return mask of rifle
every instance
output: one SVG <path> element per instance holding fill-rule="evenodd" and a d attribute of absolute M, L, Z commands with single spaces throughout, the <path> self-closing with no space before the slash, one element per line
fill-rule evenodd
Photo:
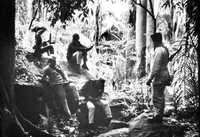
<path fill-rule="evenodd" d="M 45 42 L 51 44 L 55 44 L 55 40 L 53 43 L 51 40 L 51 32 L 49 35 L 49 40 Z"/>
<path fill-rule="evenodd" d="M 173 61 L 172 60 L 178 52 L 181 52 L 179 51 L 183 48 L 182 47 L 181 45 L 178 50 L 173 54 L 169 57 L 169 61 Z"/>

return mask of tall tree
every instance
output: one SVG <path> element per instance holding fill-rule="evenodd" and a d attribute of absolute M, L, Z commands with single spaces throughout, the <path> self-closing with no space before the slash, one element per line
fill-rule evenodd
<path fill-rule="evenodd" d="M 100 4 L 98 0 L 97 5 L 95 16 L 96 29 L 96 33 L 95 37 L 96 35 L 95 40 L 95 46 L 98 47 L 99 43 L 99 18 L 100 8 Z"/>
<path fill-rule="evenodd" d="M 146 72 L 148 73 L 150 69 L 150 63 L 151 55 L 152 57 L 151 51 L 153 48 L 152 43 L 151 45 L 151 40 L 150 36 L 154 33 L 155 33 L 156 29 L 156 20 L 154 16 L 151 16 L 153 15 L 154 15 L 153 7 L 154 1 L 155 0 L 147 0 L 147 10 L 148 10 L 153 14 L 151 15 L 149 13 L 147 13 L 147 17 L 146 32 Z"/>
<path fill-rule="evenodd" d="M 146 42 L 146 10 L 143 7 L 145 7 L 146 7 L 147 1 L 145 0 L 138 0 L 137 2 L 141 4 L 143 6 L 142 8 L 141 6 L 137 5 L 136 8 L 136 43 L 135 47 L 136 45 L 137 60 L 136 65 L 137 77 L 140 78 L 142 77 L 146 74 L 145 70 L 146 62 L 145 64 L 146 60 L 145 58 Z"/>

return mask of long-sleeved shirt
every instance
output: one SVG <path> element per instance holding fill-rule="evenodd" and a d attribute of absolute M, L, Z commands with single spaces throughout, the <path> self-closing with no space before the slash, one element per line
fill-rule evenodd
<path fill-rule="evenodd" d="M 157 46 L 154 52 L 154 56 L 153 59 L 151 63 L 151 69 L 149 77 L 150 80 L 153 80 L 152 84 L 166 84 L 164 83 L 163 83 L 166 79 L 170 77 L 167 65 L 168 65 L 169 57 L 169 53 L 167 48 L 163 46 L 159 46 L 158 48 Z"/>
<path fill-rule="evenodd" d="M 79 51 L 83 51 L 82 52 L 87 50 L 88 48 L 84 46 L 78 41 L 73 41 L 69 44 L 67 54 L 67 59 L 70 60 L 75 52 Z"/>

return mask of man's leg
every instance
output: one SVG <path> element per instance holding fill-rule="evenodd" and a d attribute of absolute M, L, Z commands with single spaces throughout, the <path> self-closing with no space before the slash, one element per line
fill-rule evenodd
<path fill-rule="evenodd" d="M 100 105 L 102 108 L 105 114 L 107 120 L 108 119 L 112 118 L 112 115 L 109 103 L 109 101 L 101 99 L 100 101 Z"/>
<path fill-rule="evenodd" d="M 153 104 L 153 108 L 155 113 L 155 117 L 158 117 L 161 121 L 163 116 L 164 111 L 165 103 L 164 93 L 165 87 L 164 85 L 154 85 L 152 86 L 153 92 L 152 98 Z"/>
<path fill-rule="evenodd" d="M 87 52 L 83 52 L 83 56 L 82 54 L 83 58 L 83 63 L 82 68 L 87 69 L 85 70 L 89 70 L 86 63 L 87 61 Z"/>
<path fill-rule="evenodd" d="M 89 124 L 94 124 L 94 120 L 95 108 L 94 104 L 90 101 L 88 101 L 86 105 L 87 105 L 88 111 L 88 116 Z"/>
<path fill-rule="evenodd" d="M 68 108 L 68 103 L 66 97 L 65 89 L 63 85 L 56 85 L 55 88 L 55 92 L 57 96 L 57 100 L 59 103 L 67 118 L 70 118 L 71 117 L 71 113 L 69 107 Z"/>
<path fill-rule="evenodd" d="M 79 95 L 78 91 L 77 91 L 75 86 L 71 84 L 66 84 L 65 87 L 67 98 L 69 104 L 69 108 L 70 108 L 72 114 L 75 114 L 77 112 L 79 100 Z"/>

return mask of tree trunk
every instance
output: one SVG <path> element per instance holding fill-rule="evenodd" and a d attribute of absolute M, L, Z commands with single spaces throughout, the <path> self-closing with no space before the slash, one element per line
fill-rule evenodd
<path fill-rule="evenodd" d="M 7 112 L 9 112 L 5 110 L 8 109 L 11 113 L 14 112 L 14 85 L 13 87 L 14 79 L 14 67 L 15 57 L 14 53 L 15 47 L 14 48 L 15 40 L 14 32 L 15 28 L 14 26 L 15 16 L 15 1 L 11 0 L 1 0 L 0 3 L 0 17 L 2 18 L 0 26 L 0 77 L 0 98 L 1 102 L 0 107 L 0 124 L 1 126 L 0 131 L 2 136 L 12 136 L 10 132 L 9 134 L 8 127 L 14 123 L 10 120 L 14 118 L 13 117 L 9 117 Z M 5 123 L 5 119 L 7 120 Z"/>
<path fill-rule="evenodd" d="M 1 9 L 0 15 L 3 20 L 1 21 L 0 28 L 0 69 L 1 67 L 0 75 L 1 83 L 0 88 L 2 89 L 1 91 L 1 95 L 4 95 L 3 91 L 2 90 L 3 90 L 8 92 L 7 94 L 10 102 L 8 103 L 12 104 L 13 103 L 14 95 L 13 85 L 14 81 L 14 71 L 15 53 L 14 55 L 15 45 L 14 47 L 15 41 L 14 31 L 15 29 L 14 25 L 15 17 L 15 2 L 11 0 L 2 0 L 0 5 L 1 5 L 0 9 Z"/>
<path fill-rule="evenodd" d="M 156 20 L 148 13 L 147 12 L 147 17 L 146 32 L 146 72 L 148 73 L 150 70 L 150 62 L 152 55 L 153 46 L 151 41 L 151 37 L 150 37 L 154 32 L 155 34 L 156 24 Z M 149 5 L 152 3 L 152 7 L 154 3 L 154 0 L 149 0 L 147 0 L 147 9 L 152 13 L 153 13 L 153 9 L 152 9 L 151 5 Z M 150 4 L 150 2 L 151 1 L 151 2 Z"/>
<path fill-rule="evenodd" d="M 146 41 L 146 10 L 140 6 L 137 5 L 136 8 L 136 43 L 135 47 L 136 45 L 137 60 L 136 65 L 137 77 L 139 78 L 143 77 L 146 73 L 145 72 L 146 61 L 145 60 Z M 145 8 L 146 6 L 146 0 L 141 0 L 136 1 L 139 3 L 141 1 L 141 3 Z"/>
<path fill-rule="evenodd" d="M 100 6 L 99 1 L 96 9 L 95 19 L 96 27 L 96 32 L 95 43 L 96 49 L 98 47 L 99 43 L 99 18 Z M 97 49 L 97 54 L 99 52 Z"/>

